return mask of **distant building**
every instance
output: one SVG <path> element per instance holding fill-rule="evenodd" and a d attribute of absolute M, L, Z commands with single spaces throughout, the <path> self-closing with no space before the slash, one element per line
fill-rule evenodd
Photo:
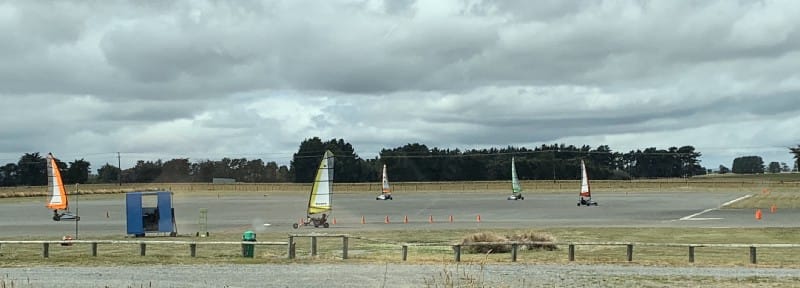
<path fill-rule="evenodd" d="M 232 184 L 236 183 L 236 180 L 232 178 L 213 178 L 212 180 L 212 184 Z"/>

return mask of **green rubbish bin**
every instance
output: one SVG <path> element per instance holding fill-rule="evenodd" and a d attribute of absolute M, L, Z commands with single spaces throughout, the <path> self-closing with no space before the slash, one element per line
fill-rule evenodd
<path fill-rule="evenodd" d="M 242 244 L 242 251 L 243 257 L 252 258 L 254 257 L 254 249 L 255 245 L 253 244 Z M 252 231 L 248 230 L 243 233 L 242 237 L 242 241 L 251 242 L 256 242 L 256 234 Z"/>

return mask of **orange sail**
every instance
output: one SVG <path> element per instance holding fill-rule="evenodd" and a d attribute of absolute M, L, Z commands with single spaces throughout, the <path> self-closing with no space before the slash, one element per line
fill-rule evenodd
<path fill-rule="evenodd" d="M 68 202 L 65 188 L 61 176 L 60 171 L 57 165 L 56 158 L 50 153 L 48 153 L 47 158 L 48 187 L 49 199 L 46 205 L 47 208 L 55 210 L 65 210 L 68 206 Z"/>

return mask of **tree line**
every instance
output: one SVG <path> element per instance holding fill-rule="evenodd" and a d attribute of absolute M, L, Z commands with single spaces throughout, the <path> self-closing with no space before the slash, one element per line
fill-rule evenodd
<path fill-rule="evenodd" d="M 579 161 L 584 160 L 593 179 L 625 180 L 630 179 L 688 177 L 705 174 L 710 171 L 700 165 L 701 154 L 692 146 L 672 147 L 660 149 L 654 147 L 615 153 L 607 144 L 593 148 L 587 145 L 578 146 L 562 144 L 543 145 L 531 148 L 515 147 L 464 150 L 432 148 L 420 143 L 411 143 L 398 147 L 383 150 L 373 159 L 364 159 L 357 155 L 353 146 L 343 139 L 322 140 L 316 137 L 302 141 L 288 166 L 256 159 L 230 158 L 192 162 L 185 158 L 149 161 L 139 160 L 133 167 L 123 170 L 107 163 L 100 167 L 95 174 L 90 173 L 91 164 L 82 158 L 70 162 L 56 161 L 65 183 L 146 183 L 211 182 L 213 178 L 232 178 L 239 182 L 263 183 L 272 182 L 288 182 L 307 183 L 312 182 L 324 150 L 331 150 L 335 156 L 334 182 L 374 182 L 379 180 L 381 169 L 385 163 L 391 181 L 470 181 L 510 179 L 510 167 L 513 156 L 520 179 L 532 180 L 556 180 L 579 179 Z M 46 158 L 38 153 L 24 153 L 17 163 L 8 163 L 0 168 L 0 186 L 33 186 L 46 185 Z M 771 162 L 766 168 L 758 155 L 735 158 L 732 173 L 757 173 L 786 171 L 789 167 L 784 163 Z M 795 148 L 789 148 L 795 159 L 795 170 L 800 162 L 800 145 Z M 731 170 L 720 165 L 720 172 L 724 173 Z"/>
<path fill-rule="evenodd" d="M 673 147 L 666 149 L 650 148 L 623 153 L 615 152 L 607 145 L 601 145 L 595 148 L 585 145 L 579 147 L 572 145 L 561 144 L 543 145 L 534 148 L 516 147 L 465 150 L 430 148 L 423 144 L 415 143 L 389 149 L 382 149 L 375 159 L 361 159 L 353 150 L 350 144 L 341 139 L 335 139 L 325 142 L 316 137 L 303 141 L 294 156 L 291 165 L 295 182 L 311 182 L 323 151 L 330 150 L 336 155 L 334 180 L 344 182 L 378 181 L 382 165 L 386 163 L 390 181 L 458 181 L 505 180 L 511 177 L 510 165 L 513 156 L 519 178 L 535 180 L 580 179 L 579 169 L 580 161 L 584 160 L 593 179 L 615 179 L 681 177 L 689 177 L 705 174 L 707 169 L 699 165 L 701 153 L 691 146 Z"/>
<path fill-rule="evenodd" d="M 721 164 L 718 169 L 718 173 L 723 174 L 731 173 L 742 174 L 776 173 L 797 171 L 798 167 L 798 160 L 795 161 L 794 168 L 790 168 L 785 162 L 778 162 L 774 161 L 765 166 L 763 159 L 759 156 L 744 156 L 735 158 L 731 169 Z M 796 159 L 798 158 L 797 154 L 793 153 Z"/>
<path fill-rule="evenodd" d="M 132 168 L 121 170 L 117 167 L 106 163 L 98 169 L 96 174 L 90 174 L 90 163 L 82 159 L 66 163 L 56 158 L 57 165 L 61 171 L 62 179 L 65 184 L 106 183 L 172 183 L 195 182 L 211 182 L 213 178 L 232 178 L 242 182 L 289 182 L 293 180 L 287 166 L 280 166 L 275 162 L 264 163 L 261 159 L 249 160 L 243 158 L 237 159 L 225 158 L 216 161 L 208 160 L 197 162 L 190 162 L 186 157 L 164 161 L 160 160 L 152 161 L 139 160 Z M 8 163 L 0 168 L 0 186 L 41 186 L 47 184 L 46 159 L 37 152 L 24 154 L 17 163 Z"/>

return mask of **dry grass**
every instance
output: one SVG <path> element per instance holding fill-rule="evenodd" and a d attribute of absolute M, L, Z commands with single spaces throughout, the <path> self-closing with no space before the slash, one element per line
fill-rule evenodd
<path fill-rule="evenodd" d="M 764 190 L 760 193 L 756 193 L 751 197 L 734 203 L 725 208 L 756 209 L 762 209 L 769 210 L 774 205 L 776 209 L 800 208 L 800 191 L 788 192 L 777 191 L 776 193 L 769 190 Z"/>
<path fill-rule="evenodd" d="M 37 197 L 44 197 L 49 195 L 44 187 L 3 187 L 0 191 L 0 198 L 14 198 Z M 161 190 L 160 188 L 150 187 L 140 187 L 138 188 L 131 188 L 109 189 L 105 188 L 101 189 L 85 189 L 87 190 L 80 189 L 76 191 L 72 190 L 68 190 L 70 195 L 96 195 L 119 194 L 137 191 L 156 191 Z"/>
<path fill-rule="evenodd" d="M 481 253 L 485 254 L 490 253 L 505 253 L 510 252 L 511 248 L 509 244 L 475 244 L 473 243 L 490 242 L 509 242 L 508 238 L 492 232 L 480 232 L 478 233 L 470 234 L 463 239 L 460 244 L 464 245 L 464 251 L 468 253 Z"/>
<path fill-rule="evenodd" d="M 525 246 L 528 250 L 543 250 L 552 251 L 557 249 L 556 245 L 551 243 L 556 242 L 556 238 L 549 233 L 541 232 L 526 232 L 524 233 L 519 233 L 508 236 L 508 239 L 512 241 L 541 242 L 534 244 L 529 244 Z M 551 242 L 549 243 L 540 243 L 542 242 Z"/>
<path fill-rule="evenodd" d="M 444 265 L 441 272 L 434 276 L 423 278 L 425 287 L 459 288 L 469 288 L 486 287 L 483 278 L 483 265 L 479 266 L 478 276 L 473 275 L 463 268 L 465 266 L 455 265 L 455 271 L 451 270 L 447 265 Z"/>
<path fill-rule="evenodd" d="M 555 242 L 555 237 L 545 232 L 531 232 L 517 233 L 509 235 L 502 235 L 491 232 L 481 232 L 468 235 L 459 243 L 464 246 L 464 251 L 468 253 L 480 253 L 484 254 L 493 253 L 507 253 L 511 251 L 511 245 L 507 244 L 475 244 L 473 243 L 506 242 L 551 242 L 550 244 L 546 243 L 540 243 L 530 244 L 523 246 L 529 250 L 545 250 L 550 251 L 558 249 L 552 242 Z"/>

